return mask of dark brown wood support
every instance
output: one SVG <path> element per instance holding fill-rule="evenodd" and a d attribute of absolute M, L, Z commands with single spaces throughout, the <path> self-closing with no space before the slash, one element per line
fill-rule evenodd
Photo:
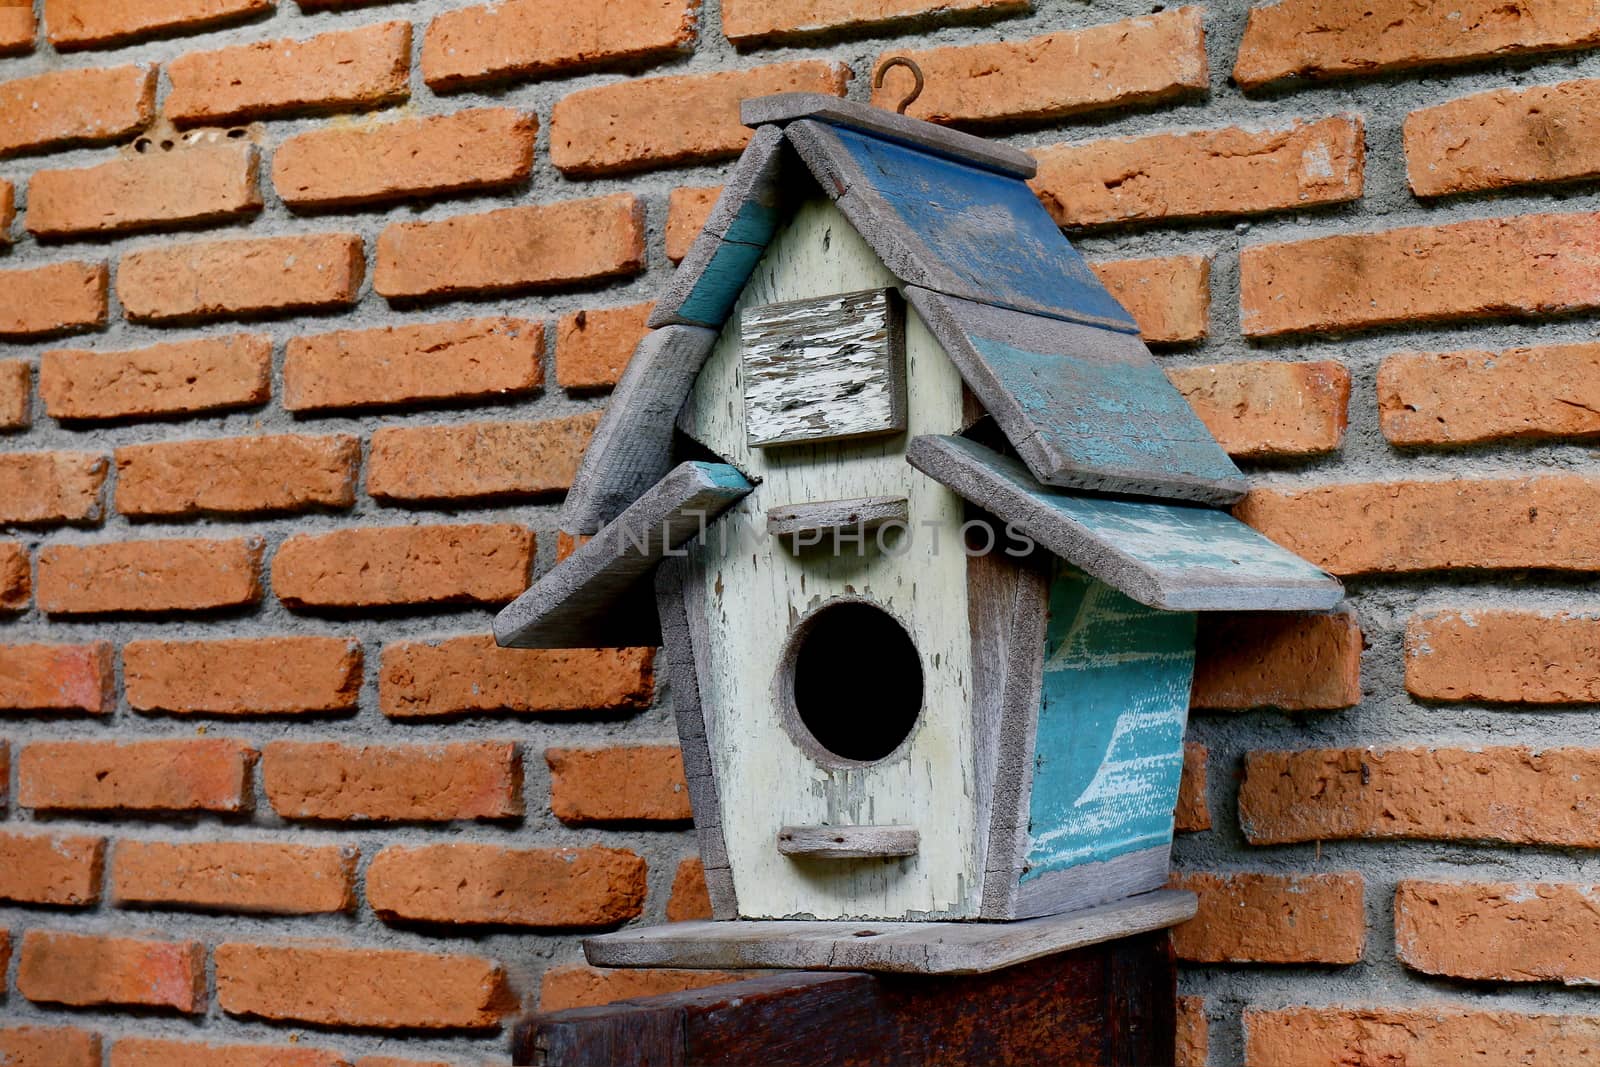
<path fill-rule="evenodd" d="M 738 1065 L 819 1067 L 886 1064 L 963 1065 L 1037 1064 L 1130 1067 L 1173 1064 L 1176 997 L 1174 957 L 1164 930 L 1059 954 L 988 974 L 958 977 L 787 972 L 699 990 L 528 1017 L 517 1026 L 513 1039 L 514 1063 L 544 1067 L 712 1067 Z"/>

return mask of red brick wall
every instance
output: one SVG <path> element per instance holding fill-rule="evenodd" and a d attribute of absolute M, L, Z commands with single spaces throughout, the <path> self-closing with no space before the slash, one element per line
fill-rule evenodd
<path fill-rule="evenodd" d="M 1600 138 L 1600 14 L 1563 0 L 1418 4 L 1406 0 L 1068 4 L 1057 0 L 498 0 L 0 0 L 0 407 L 0 1062 L 22 1065 L 505 1063 L 505 1022 L 520 1008 L 584 1005 L 722 979 L 698 972 L 599 972 L 581 964 L 580 931 L 701 916 L 707 908 L 671 719 L 658 704 L 651 651 L 504 652 L 487 635 L 490 616 L 556 558 L 555 512 L 609 390 L 740 147 L 739 98 L 797 88 L 892 104 L 903 86 L 866 84 L 882 55 L 913 54 L 929 79 L 911 114 L 995 134 L 1038 156 L 1037 194 L 1137 318 L 1172 378 L 1258 485 L 1238 514 L 1348 580 L 1350 606 L 1328 617 L 1215 617 L 1204 622 L 1173 879 L 1201 895 L 1201 916 L 1174 934 L 1184 968 L 1180 1044 L 1185 1064 L 1600 1064 L 1600 1010 L 1572 986 L 1596 982 L 1593 849 L 1600 848 L 1600 602 L 1600 474 L 1587 443 L 1600 434 Z"/>

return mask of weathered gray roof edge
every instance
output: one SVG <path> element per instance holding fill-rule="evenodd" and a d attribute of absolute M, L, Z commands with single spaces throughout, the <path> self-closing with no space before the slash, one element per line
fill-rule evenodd
<path fill-rule="evenodd" d="M 493 625 L 497 643 L 504 647 L 545 648 L 654 646 L 661 642 L 657 618 L 653 612 L 617 611 L 613 606 L 637 592 L 651 589 L 648 576 L 663 557 L 691 541 L 754 488 L 737 470 L 724 464 L 690 461 L 673 468 L 595 536 L 498 613 Z"/>
<path fill-rule="evenodd" d="M 912 439 L 905 455 L 909 464 L 972 503 L 1005 520 L 1052 553 L 1146 606 L 1173 611 L 1323 611 L 1335 607 L 1344 597 L 1342 583 L 1222 510 L 1183 502 L 1095 497 L 1038 483 L 1022 463 L 964 438 L 923 434 Z"/>
<path fill-rule="evenodd" d="M 843 126 L 923 149 L 929 152 L 1019 178 L 1030 179 L 1038 173 L 1036 161 L 1020 149 L 868 105 L 824 94 L 792 92 L 747 99 L 741 104 L 741 120 L 747 127 L 756 128 L 768 125 L 782 126 L 799 119 L 814 119 L 838 126 Z"/>

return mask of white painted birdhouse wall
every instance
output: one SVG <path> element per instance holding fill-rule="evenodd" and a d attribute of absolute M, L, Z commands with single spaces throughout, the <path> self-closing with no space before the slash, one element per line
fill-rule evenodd
<path fill-rule="evenodd" d="M 804 205 L 765 252 L 696 384 L 680 424 L 687 433 L 761 482 L 758 488 L 720 522 L 696 553 L 694 571 L 707 611 L 701 682 L 711 760 L 717 776 L 725 839 L 741 915 L 755 919 L 807 915 L 819 918 L 975 917 L 981 872 L 966 561 L 959 545 L 964 506 L 955 495 L 908 466 L 903 455 L 909 435 L 954 433 L 961 427 L 962 387 L 957 371 L 915 313 L 906 311 L 907 435 L 758 449 L 747 445 L 738 318 L 744 307 L 898 284 L 831 202 L 819 198 Z M 849 597 L 866 598 L 894 615 L 911 634 L 920 654 L 924 685 L 922 712 L 911 737 L 888 759 L 868 766 L 829 769 L 811 758 L 788 734 L 773 684 L 793 622 L 828 600 Z M 796 503 L 880 496 L 908 496 L 912 534 L 906 554 L 796 552 L 764 531 L 766 509 Z M 907 859 L 852 861 L 799 860 L 780 854 L 775 841 L 783 825 L 907 825 L 920 830 L 920 853 Z"/>

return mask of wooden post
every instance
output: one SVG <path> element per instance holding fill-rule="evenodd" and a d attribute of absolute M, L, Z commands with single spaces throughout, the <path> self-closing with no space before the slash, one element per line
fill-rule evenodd
<path fill-rule="evenodd" d="M 647 1067 L 742 1065 L 820 1067 L 898 1063 L 926 1065 L 1033 1064 L 1132 1067 L 1174 1063 L 1175 965 L 1169 937 L 1164 930 L 1078 949 L 987 974 L 955 977 L 846 973 L 784 972 L 694 991 L 528 1017 L 516 1029 L 513 1041 L 514 1064 L 544 1067 L 607 1067 L 623 1063 Z"/>

